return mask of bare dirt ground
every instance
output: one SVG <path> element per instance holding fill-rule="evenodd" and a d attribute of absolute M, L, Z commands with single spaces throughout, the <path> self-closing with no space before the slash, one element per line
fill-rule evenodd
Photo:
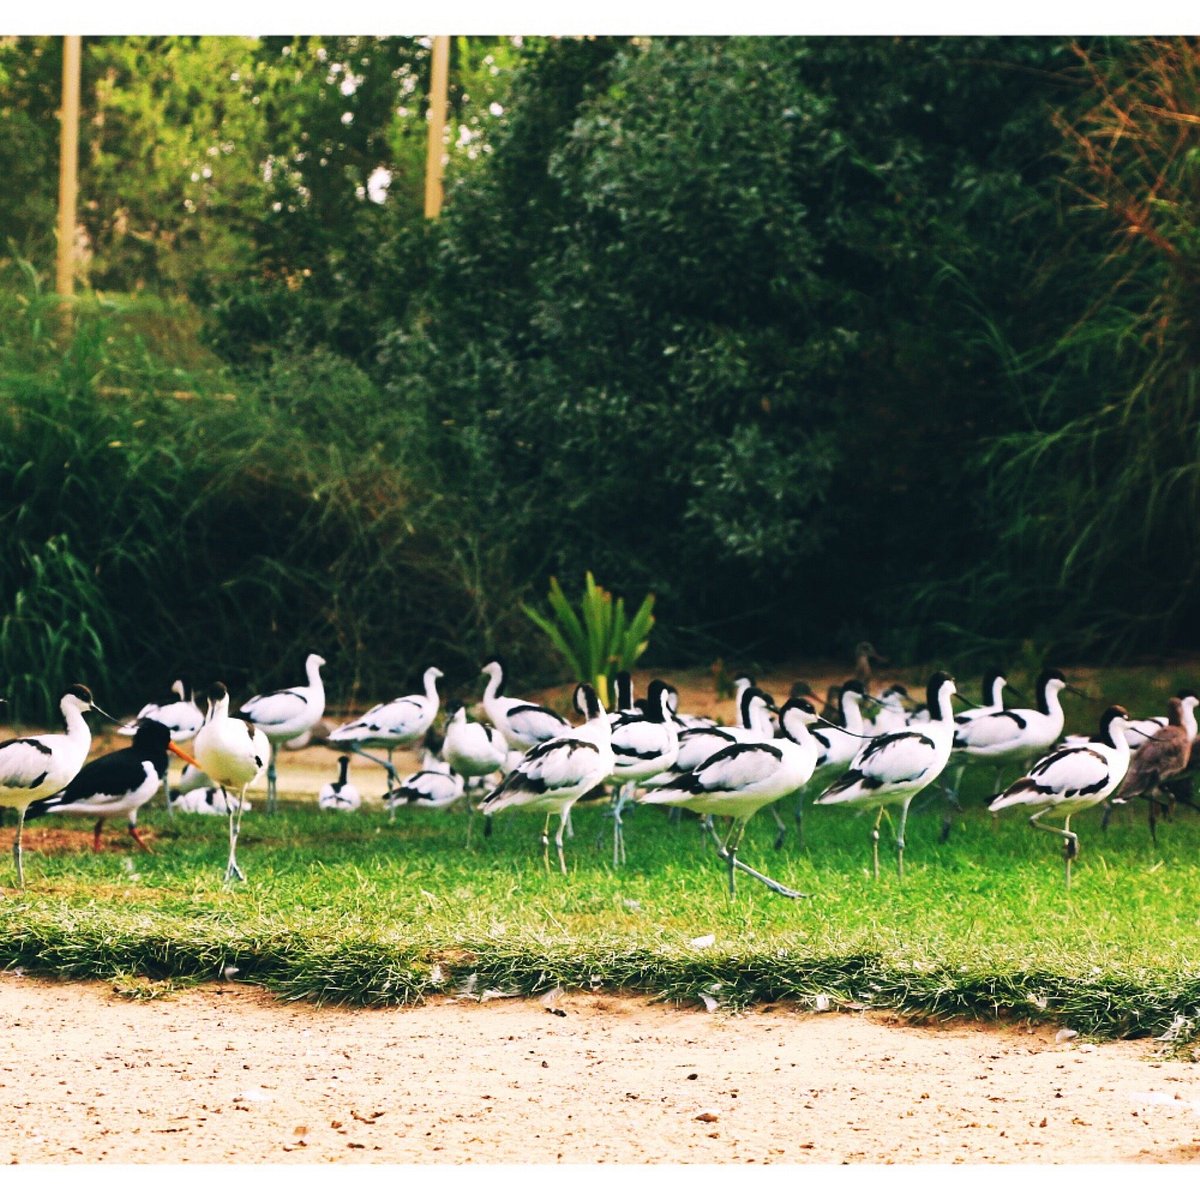
<path fill-rule="evenodd" d="M 347 1010 L 280 1004 L 255 988 L 217 984 L 149 1002 L 126 1002 L 104 984 L 60 984 L 0 973 L 0 1161 L 27 1163 L 845 1163 L 1185 1163 L 1200 1161 L 1200 1065 L 1155 1058 L 1153 1043 L 1057 1043 L 1053 1031 L 964 1024 L 917 1027 L 877 1014 L 805 1014 L 777 1005 L 737 1016 L 678 1009 L 629 997 L 570 995 L 546 1001 L 442 1001 L 409 1010 Z"/>

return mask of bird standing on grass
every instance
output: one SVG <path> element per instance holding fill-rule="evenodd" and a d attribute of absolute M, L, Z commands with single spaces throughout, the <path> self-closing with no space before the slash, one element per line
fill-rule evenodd
<path fill-rule="evenodd" d="M 326 661 L 318 654 L 309 654 L 305 662 L 307 684 L 252 697 L 236 712 L 239 718 L 253 723 L 268 738 L 270 750 L 267 774 L 267 812 L 274 813 L 277 807 L 277 779 L 276 762 L 278 747 L 310 729 L 324 715 L 325 693 L 319 670 Z"/>
<path fill-rule="evenodd" d="M 83 714 L 92 709 L 111 721 L 111 717 L 96 705 L 88 688 L 80 683 L 69 687 L 59 703 L 66 731 L 61 734 L 45 734 L 12 738 L 0 743 L 0 807 L 15 808 L 19 817 L 13 847 L 13 855 L 18 887 L 24 888 L 22 837 L 25 814 L 30 805 L 61 790 L 80 772 L 91 746 L 91 732 Z"/>
<path fill-rule="evenodd" d="M 482 801 L 481 810 L 486 817 L 511 807 L 519 807 L 546 814 L 542 838 L 545 866 L 549 871 L 549 826 L 551 817 L 558 814 L 559 820 L 555 840 L 561 872 L 566 874 L 563 846 L 563 832 L 571 808 L 576 801 L 603 783 L 612 774 L 614 762 L 609 723 L 595 690 L 589 684 L 578 684 L 574 694 L 575 708 L 586 720 L 581 726 L 571 728 L 568 735 L 551 738 L 529 749 L 512 772 Z"/>
<path fill-rule="evenodd" d="M 1007 767 L 1027 764 L 1050 749 L 1061 737 L 1064 720 L 1059 694 L 1065 689 L 1082 696 L 1080 690 L 1068 684 L 1061 670 L 1049 670 L 1042 673 L 1037 682 L 1037 708 L 1006 709 L 978 716 L 968 724 L 956 728 L 953 749 L 964 754 L 968 762 L 991 763 L 996 769 L 995 790 L 999 790 L 1000 777 Z"/>
<path fill-rule="evenodd" d="M 481 669 L 489 679 L 482 700 L 484 710 L 493 726 L 499 729 L 511 749 L 526 751 L 547 740 L 570 735 L 571 726 L 566 719 L 549 709 L 531 702 L 501 695 L 505 681 L 504 667 L 499 660 L 492 660 Z"/>
<path fill-rule="evenodd" d="M 127 816 L 129 833 L 140 848 L 153 853 L 137 831 L 138 810 L 156 795 L 166 777 L 169 751 L 190 764 L 196 761 L 175 744 L 167 726 L 151 718 L 140 718 L 131 745 L 100 757 L 86 764 L 60 793 L 31 803 L 25 814 L 28 821 L 51 813 L 97 817 L 93 835 L 93 852 L 100 852 L 101 832 L 106 819 Z"/>
<path fill-rule="evenodd" d="M 625 860 L 622 812 L 627 794 L 638 785 L 674 765 L 678 752 L 678 734 L 671 705 L 672 690 L 663 680 L 655 679 L 649 684 L 645 711 L 634 706 L 628 673 L 622 672 L 625 678 L 618 693 L 624 702 L 623 710 L 609 716 L 614 765 L 610 780 L 614 785 L 612 812 L 614 821 L 613 867 Z"/>
<path fill-rule="evenodd" d="M 465 706 L 459 703 L 451 706 L 451 716 L 446 728 L 442 748 L 442 755 L 453 771 L 461 775 L 469 782 L 491 775 L 503 767 L 509 748 L 500 729 L 470 720 Z"/>
<path fill-rule="evenodd" d="M 229 852 L 225 880 L 245 880 L 245 875 L 237 864 L 236 849 L 245 802 L 246 789 L 266 768 L 273 753 L 273 747 L 266 734 L 245 718 L 229 716 L 229 696 L 225 683 L 217 682 L 211 688 L 206 722 L 197 733 L 194 742 L 195 757 L 202 771 L 223 788 L 237 788 L 239 792 L 238 804 L 229 806 Z"/>
<path fill-rule="evenodd" d="M 1164 784 L 1187 770 L 1197 732 L 1196 707 L 1200 701 L 1194 692 L 1186 692 L 1169 700 L 1169 724 L 1139 744 L 1117 793 L 1125 801 L 1144 794 L 1149 799 L 1149 821 L 1152 840 L 1156 843 L 1157 810 Z M 1102 822 L 1102 828 L 1106 827 L 1111 810 L 1109 806 Z"/>
<path fill-rule="evenodd" d="M 318 796 L 318 806 L 320 810 L 355 811 L 361 807 L 361 796 L 357 787 L 348 782 L 349 755 L 341 755 L 339 759 L 339 776 L 336 782 L 322 784 Z"/>
<path fill-rule="evenodd" d="M 807 728 L 819 719 L 816 709 L 805 699 L 790 699 L 780 712 L 781 738 L 729 743 L 691 771 L 680 774 L 667 783 L 647 789 L 639 802 L 687 809 L 706 817 L 732 817 L 732 824 L 724 841 L 709 827 L 717 846 L 717 854 L 727 866 L 730 895 L 736 895 L 735 871 L 740 870 L 786 898 L 800 898 L 802 894 L 753 869 L 737 858 L 737 851 L 747 823 L 758 810 L 800 790 L 810 780 L 820 749 Z M 742 699 L 751 702 L 757 689 L 750 689 Z"/>
<path fill-rule="evenodd" d="M 359 717 L 337 727 L 326 737 L 330 745 L 346 748 L 386 768 L 388 776 L 388 787 L 395 786 L 397 777 L 392 758 L 395 749 L 414 746 L 427 735 L 441 706 L 436 684 L 444 675 L 439 668 L 431 666 L 423 674 L 424 692 L 401 696 L 375 706 Z M 386 749 L 386 762 L 366 752 L 368 747 Z"/>
<path fill-rule="evenodd" d="M 849 770 L 815 800 L 818 805 L 839 805 L 878 811 L 872 834 L 874 878 L 879 878 L 879 826 L 886 810 L 894 805 L 900 808 L 896 836 L 898 877 L 903 880 L 904 836 L 909 806 L 913 798 L 942 772 L 949 758 L 955 730 L 951 699 L 956 690 L 954 680 L 944 672 L 937 672 L 930 678 L 927 688 L 927 703 L 931 719 L 922 725 L 877 736 L 865 744 L 851 761 Z"/>
<path fill-rule="evenodd" d="M 1102 716 L 1098 735 L 1085 746 L 1059 749 L 1044 757 L 1024 776 L 1017 780 L 993 800 L 988 809 L 995 814 L 1012 807 L 1034 809 L 1028 820 L 1032 826 L 1063 837 L 1066 888 L 1070 887 L 1072 862 L 1078 853 L 1078 836 L 1070 830 L 1070 820 L 1075 813 L 1099 804 L 1117 789 L 1129 769 L 1130 753 L 1125 734 L 1129 718 L 1127 711 L 1119 706 L 1111 706 Z M 1042 818 L 1049 814 L 1061 815 L 1065 820 L 1062 829 L 1043 823 Z"/>

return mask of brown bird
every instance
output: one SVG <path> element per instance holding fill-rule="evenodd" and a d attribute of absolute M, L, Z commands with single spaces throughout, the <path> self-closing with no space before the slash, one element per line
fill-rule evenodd
<path fill-rule="evenodd" d="M 880 655 L 869 641 L 860 641 L 855 648 L 855 678 L 864 685 L 865 690 L 869 693 L 873 675 L 873 665 L 888 665 L 889 660 Z"/>
<path fill-rule="evenodd" d="M 1164 784 L 1182 774 L 1188 768 L 1193 742 L 1197 735 L 1196 706 L 1200 701 L 1195 693 L 1186 692 L 1168 701 L 1169 720 L 1167 726 L 1143 742 L 1136 751 L 1124 780 L 1117 791 L 1118 796 L 1126 800 L 1145 795 L 1149 800 L 1149 820 L 1152 839 L 1156 842 L 1156 829 L 1159 805 L 1167 806 L 1167 802 L 1160 799 Z"/>

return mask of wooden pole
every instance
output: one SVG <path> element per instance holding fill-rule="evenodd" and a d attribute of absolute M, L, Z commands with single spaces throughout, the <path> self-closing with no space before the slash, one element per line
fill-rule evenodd
<path fill-rule="evenodd" d="M 429 107 L 424 216 L 431 219 L 438 217 L 443 202 L 443 175 L 444 135 L 446 122 L 449 50 L 449 36 L 433 37 Z"/>
<path fill-rule="evenodd" d="M 78 173 L 78 136 L 80 100 L 81 36 L 64 36 L 63 44 L 62 101 L 60 135 L 60 165 L 56 291 L 61 296 L 70 297 L 74 290 L 74 262 Z"/>

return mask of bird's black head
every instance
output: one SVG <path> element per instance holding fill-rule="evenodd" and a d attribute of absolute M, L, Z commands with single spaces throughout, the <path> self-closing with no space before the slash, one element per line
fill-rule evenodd
<path fill-rule="evenodd" d="M 140 751 L 152 752 L 159 750 L 165 755 L 170 738 L 170 729 L 160 722 L 151 718 L 142 718 L 138 723 L 132 741 L 132 747 Z"/>
<path fill-rule="evenodd" d="M 647 692 L 646 717 L 651 721 L 664 721 L 670 719 L 672 714 L 671 703 L 671 694 L 673 689 L 661 679 L 653 679 L 649 685 Z"/>
<path fill-rule="evenodd" d="M 1130 718 L 1128 712 L 1122 705 L 1111 705 L 1101 716 L 1099 724 L 1100 740 L 1112 746 L 1116 746 L 1112 730 L 1113 722 L 1120 721 L 1128 722 Z"/>
<path fill-rule="evenodd" d="M 613 679 L 613 703 L 617 711 L 627 711 L 633 708 L 633 688 L 631 674 L 627 671 L 623 670 L 616 673 Z"/>
<path fill-rule="evenodd" d="M 599 717 L 602 711 L 598 696 L 593 687 L 586 683 L 579 683 L 574 691 L 573 700 L 576 711 L 587 721 L 593 720 Z"/>
<path fill-rule="evenodd" d="M 847 692 L 852 692 L 856 693 L 860 696 L 864 696 L 866 691 L 864 684 L 856 679 L 852 679 L 845 682 L 838 691 L 843 695 Z"/>
<path fill-rule="evenodd" d="M 776 707 L 773 698 L 765 691 L 755 686 L 749 686 L 742 695 L 740 716 L 742 727 L 748 729 L 752 727 L 752 712 L 757 702 L 763 702 L 769 710 L 774 711 Z"/>
<path fill-rule="evenodd" d="M 209 688 L 207 697 L 211 702 L 216 703 L 223 699 L 227 698 L 229 694 L 228 689 L 224 682 L 220 681 L 215 681 Z"/>
<path fill-rule="evenodd" d="M 92 694 L 89 688 L 81 684 L 72 684 L 66 690 L 65 694 L 73 697 L 85 705 L 92 706 L 94 702 Z"/>
<path fill-rule="evenodd" d="M 927 696 L 926 701 L 931 717 L 935 720 L 941 720 L 947 715 L 942 712 L 941 696 L 946 684 L 954 685 L 953 677 L 944 671 L 936 671 L 931 676 L 927 685 Z"/>

